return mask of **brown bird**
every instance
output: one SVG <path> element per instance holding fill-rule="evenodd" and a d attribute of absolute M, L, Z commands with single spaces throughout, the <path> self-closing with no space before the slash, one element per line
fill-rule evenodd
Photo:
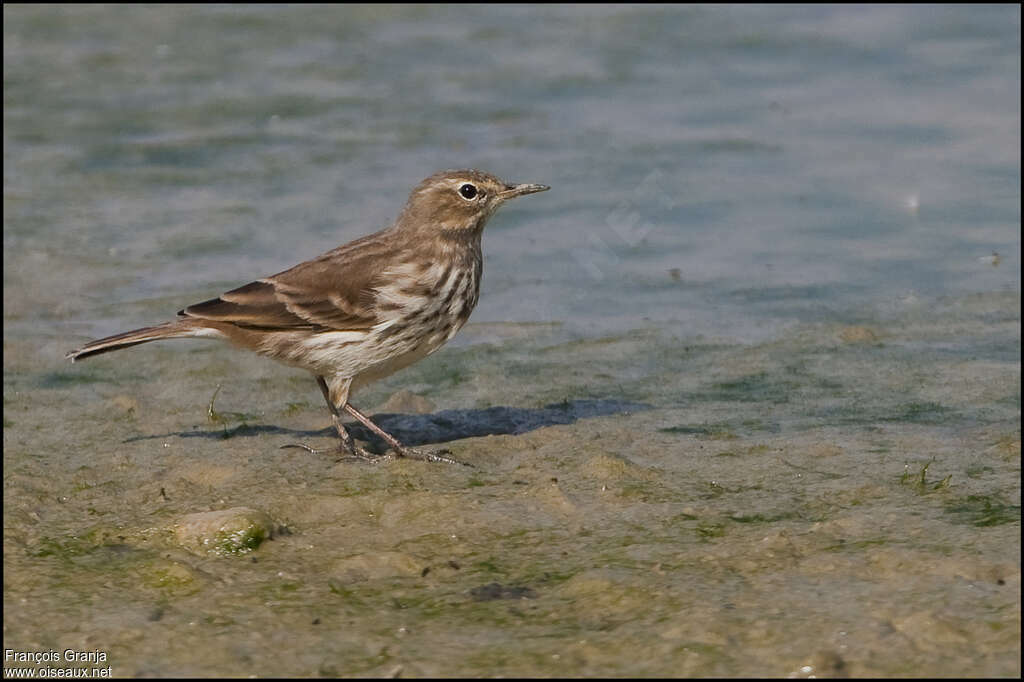
<path fill-rule="evenodd" d="M 331 412 L 343 454 L 368 459 L 379 458 L 356 445 L 342 423 L 343 410 L 383 438 L 398 456 L 450 463 L 460 463 L 441 454 L 405 447 L 348 402 L 357 390 L 415 362 L 440 348 L 464 325 L 477 302 L 482 271 L 481 234 L 488 219 L 508 199 L 550 189 L 541 184 L 509 184 L 485 172 L 470 169 L 442 171 L 428 177 L 413 190 L 401 214 L 390 227 L 341 246 L 273 276 L 265 277 L 178 312 L 178 319 L 96 340 L 66 354 L 72 361 L 156 340 L 189 337 L 221 339 L 288 365 L 306 369 L 314 375 Z M 301 443 L 282 447 L 299 447 L 314 453 L 322 452 Z"/>

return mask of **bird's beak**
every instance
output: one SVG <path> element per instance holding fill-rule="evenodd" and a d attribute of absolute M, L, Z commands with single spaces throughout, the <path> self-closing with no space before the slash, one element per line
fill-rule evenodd
<path fill-rule="evenodd" d="M 549 186 L 538 184 L 520 184 L 516 185 L 511 185 L 507 186 L 506 190 L 502 191 L 498 195 L 503 201 L 512 198 L 525 195 L 550 190 Z"/>

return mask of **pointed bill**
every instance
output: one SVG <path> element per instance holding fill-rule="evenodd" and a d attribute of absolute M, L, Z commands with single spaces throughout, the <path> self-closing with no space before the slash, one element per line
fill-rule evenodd
<path fill-rule="evenodd" d="M 551 187 L 540 184 L 530 184 L 509 185 L 506 190 L 500 193 L 499 197 L 503 200 L 534 193 L 546 191 Z"/>

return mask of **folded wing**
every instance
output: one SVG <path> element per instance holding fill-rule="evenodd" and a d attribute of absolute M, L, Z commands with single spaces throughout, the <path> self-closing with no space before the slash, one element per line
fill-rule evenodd
<path fill-rule="evenodd" d="M 244 328 L 274 330 L 357 330 L 370 328 L 379 321 L 374 309 L 376 277 L 385 269 L 390 251 L 385 244 L 365 238 L 273 276 L 255 281 L 227 292 L 216 298 L 189 306 L 177 313 L 182 316 L 234 324 Z"/>

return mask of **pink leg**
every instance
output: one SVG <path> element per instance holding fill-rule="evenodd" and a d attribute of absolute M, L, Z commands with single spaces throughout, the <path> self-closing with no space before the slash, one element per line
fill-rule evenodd
<path fill-rule="evenodd" d="M 399 456 L 433 462 L 438 462 L 471 466 L 463 462 L 444 456 L 437 452 L 425 452 L 404 446 L 395 438 L 376 425 L 370 418 L 363 414 L 347 402 L 343 408 L 365 426 L 385 440 Z"/>

